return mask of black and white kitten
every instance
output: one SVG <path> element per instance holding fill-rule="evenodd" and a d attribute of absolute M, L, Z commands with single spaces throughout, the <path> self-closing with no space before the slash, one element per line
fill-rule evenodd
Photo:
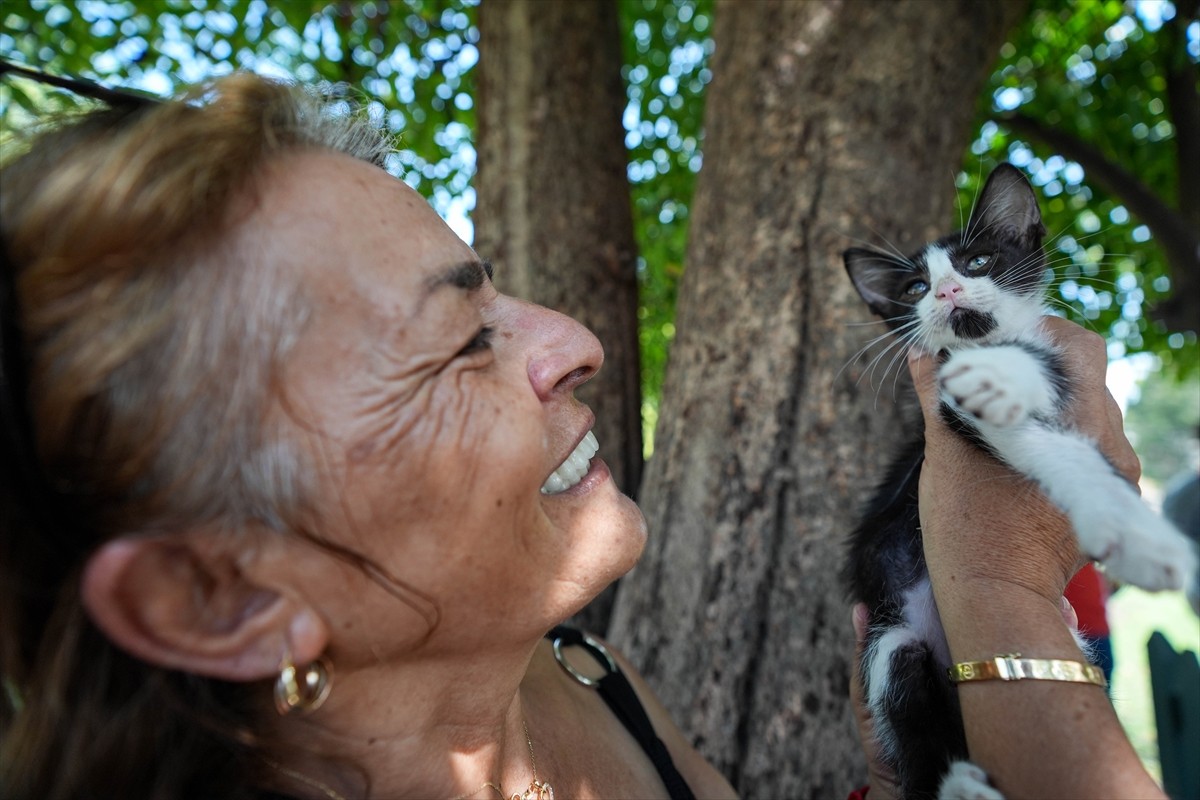
<path fill-rule="evenodd" d="M 941 355 L 938 376 L 943 415 L 951 427 L 1037 483 L 1047 497 L 1068 515 L 1085 554 L 1102 561 L 1113 578 L 1153 590 L 1179 588 L 1195 571 L 1195 558 L 1186 539 L 1145 505 L 1133 487 L 1113 469 L 1091 441 L 1070 429 L 1061 416 L 1072 394 L 1063 358 L 1040 329 L 1047 264 L 1042 251 L 1043 226 L 1035 195 L 1020 171 L 1004 163 L 990 174 L 966 229 L 933 242 L 908 258 L 857 248 L 846 251 L 843 258 L 852 281 L 870 308 L 910 346 Z M 865 694 L 886 759 L 895 769 L 905 798 L 1000 798 L 981 771 L 969 763 L 956 693 L 946 674 L 951 660 L 928 580 L 919 528 L 917 490 L 924 447 L 923 425 L 919 425 L 877 491 L 851 540 L 845 572 L 853 599 L 869 606 L 869 628 L 862 666 Z"/>

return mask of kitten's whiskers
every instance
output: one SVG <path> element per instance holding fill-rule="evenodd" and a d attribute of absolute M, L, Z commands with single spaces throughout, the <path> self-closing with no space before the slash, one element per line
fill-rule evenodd
<path fill-rule="evenodd" d="M 978 172 L 976 178 L 975 188 L 971 203 L 971 211 L 968 216 L 966 226 L 964 226 L 962 215 L 962 209 L 961 205 L 959 206 L 960 226 L 960 244 L 965 248 L 967 244 L 968 229 L 970 224 L 970 220 L 974 218 L 974 213 L 978 200 L 979 192 L 983 183 L 982 176 L 982 158 L 978 162 Z M 956 189 L 956 205 L 957 203 L 958 193 Z M 957 181 L 952 181 L 955 185 Z"/>
<path fill-rule="evenodd" d="M 917 265 L 901 252 L 898 247 L 876 229 L 869 225 L 867 225 L 877 237 L 884 242 L 890 253 L 883 253 L 876 250 L 882 256 L 895 256 L 887 260 L 909 267 L 912 270 L 918 269 Z M 866 246 L 872 249 L 876 249 L 871 245 L 867 244 Z"/>
<path fill-rule="evenodd" d="M 869 351 L 878 344 L 887 340 L 894 333 L 895 337 L 868 362 L 855 382 L 856 387 L 864 378 L 871 377 L 871 384 L 876 387 L 875 400 L 877 405 L 879 393 L 888 373 L 893 369 L 899 356 L 907 352 L 906 346 L 916 334 L 920 321 L 915 318 L 907 321 L 894 330 L 888 330 L 868 341 L 845 363 L 835 376 L 835 382 L 849 366 L 858 361 Z M 876 370 L 880 364 L 890 353 L 892 356 L 883 372 L 883 380 L 876 384 L 874 378 Z"/>

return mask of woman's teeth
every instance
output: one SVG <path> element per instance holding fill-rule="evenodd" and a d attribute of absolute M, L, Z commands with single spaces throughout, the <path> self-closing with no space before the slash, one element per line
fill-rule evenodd
<path fill-rule="evenodd" d="M 598 449 L 598 442 L 590 430 L 576 448 L 558 468 L 549 477 L 541 488 L 543 494 L 556 494 L 565 491 L 578 483 L 588 471 L 590 459 L 594 456 Z"/>

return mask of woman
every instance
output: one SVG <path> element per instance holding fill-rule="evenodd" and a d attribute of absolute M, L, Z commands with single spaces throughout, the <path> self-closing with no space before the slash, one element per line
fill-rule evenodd
<path fill-rule="evenodd" d="M 600 460 L 579 471 L 595 451 L 591 412 L 572 395 L 603 361 L 599 342 L 575 321 L 495 292 L 489 270 L 414 191 L 379 168 L 385 150 L 379 134 L 355 121 L 332 118 L 282 86 L 242 75 L 221 81 L 203 102 L 117 108 L 50 135 L 4 172 L 3 233 L 14 264 L 33 440 L 48 485 L 41 508 L 5 483 L 19 519 L 5 521 L 5 677 L 17 693 L 17 713 L 5 732 L 5 796 L 236 797 L 260 792 L 329 797 L 483 797 L 515 794 L 610 797 L 664 795 L 664 778 L 599 696 L 557 665 L 544 635 L 634 564 L 646 538 L 641 513 L 614 486 Z M 652 704 L 650 713 L 682 779 L 700 795 L 733 794 Z M 600 667 L 578 646 L 562 657 L 586 678 Z"/>
<path fill-rule="evenodd" d="M 39 139 L 29 154 L 4 169 L 0 222 L 6 247 L 4 387 L 3 653 L 6 694 L 0 792 L 10 797 L 419 797 L 424 798 L 733 796 L 726 781 L 693 750 L 627 663 L 567 632 L 545 635 L 636 562 L 647 534 L 638 508 L 616 490 L 590 436 L 592 413 L 573 397 L 604 357 L 594 336 L 562 315 L 496 293 L 488 267 L 448 229 L 419 196 L 379 168 L 385 150 L 378 135 L 355 121 L 331 117 L 284 87 L 236 75 L 199 90 L 187 103 L 118 105 Z M 931 436 L 929 483 L 955 488 L 954 460 L 977 458 Z M 1042 525 L 1038 556 L 1068 552 L 1060 526 L 1017 512 L 1015 526 Z M 951 635 L 979 610 L 970 598 L 947 595 Z M 1123 445 L 1106 414 L 1084 414 L 1083 424 Z M 930 502 L 930 527 L 964 505 Z M 952 574 L 964 560 L 949 546 L 939 562 Z M 1059 573 L 1048 569 L 1037 587 L 1051 593 Z M 1001 745 L 989 764 L 1018 763 Z M 969 503 L 991 503 L 985 489 Z"/>

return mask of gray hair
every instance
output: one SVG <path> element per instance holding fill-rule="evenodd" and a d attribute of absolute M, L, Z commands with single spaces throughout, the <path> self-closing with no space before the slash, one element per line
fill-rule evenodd
<path fill-rule="evenodd" d="M 280 529 L 293 525 L 313 484 L 311 470 L 284 429 L 279 372 L 307 317 L 308 308 L 298 284 L 288 275 L 267 273 L 235 232 L 239 222 L 232 210 L 251 198 L 262 165 L 280 153 L 307 148 L 328 148 L 382 167 L 392 142 L 362 116 L 338 112 L 308 91 L 240 73 L 207 84 L 184 100 L 133 113 L 117 110 L 92 113 L 41 138 L 29 152 L 4 168 L 0 218 L 16 264 L 21 323 L 31 364 L 29 395 L 39 456 L 62 493 L 79 502 L 98 525 L 99 540 L 120 533 L 216 521 L 236 524 L 253 518 Z"/>

